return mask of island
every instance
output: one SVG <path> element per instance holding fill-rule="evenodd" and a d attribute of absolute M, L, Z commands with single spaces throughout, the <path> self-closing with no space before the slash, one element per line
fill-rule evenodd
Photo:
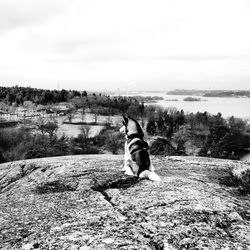
<path fill-rule="evenodd" d="M 187 97 L 182 100 L 184 101 L 194 102 L 197 101 L 201 101 L 201 98 Z"/>
<path fill-rule="evenodd" d="M 177 90 L 170 91 L 165 94 L 170 95 L 185 95 L 194 96 L 213 97 L 223 97 L 250 98 L 250 90 L 198 90 L 190 89 L 192 90 L 184 89 L 175 89 Z"/>
<path fill-rule="evenodd" d="M 155 103 L 160 100 L 164 100 L 164 99 L 163 97 L 155 96 L 129 96 L 133 98 L 134 98 L 140 102 L 149 103 Z"/>

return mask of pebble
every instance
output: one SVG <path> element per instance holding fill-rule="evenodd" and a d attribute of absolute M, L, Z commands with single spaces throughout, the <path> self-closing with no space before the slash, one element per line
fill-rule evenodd
<path fill-rule="evenodd" d="M 21 249 L 24 250 L 28 250 L 33 249 L 33 241 L 32 243 L 28 243 L 24 245 L 23 245 Z"/>
<path fill-rule="evenodd" d="M 239 221 L 243 220 L 241 216 L 236 212 L 232 212 L 227 216 L 229 217 L 231 221 Z"/>
<path fill-rule="evenodd" d="M 78 250 L 79 248 L 79 246 L 77 245 L 72 245 L 70 248 L 70 250 Z"/>
<path fill-rule="evenodd" d="M 107 238 L 103 239 L 103 242 L 107 244 L 112 244 L 114 241 L 114 239 L 110 238 Z"/>
<path fill-rule="evenodd" d="M 82 246 L 78 249 L 81 250 L 90 250 L 90 247 L 86 246 Z"/>

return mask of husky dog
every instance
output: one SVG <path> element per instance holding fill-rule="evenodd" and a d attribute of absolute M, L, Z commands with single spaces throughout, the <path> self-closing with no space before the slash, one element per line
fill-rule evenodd
<path fill-rule="evenodd" d="M 143 178 L 147 178 L 151 180 L 158 181 L 161 179 L 154 171 L 154 169 L 150 162 L 148 150 L 148 143 L 143 140 L 144 134 L 138 122 L 132 118 L 128 116 L 123 116 L 123 125 L 120 129 L 120 132 L 124 133 L 126 141 L 125 142 L 125 159 L 123 171 L 125 171 L 125 174 L 132 175 Z"/>

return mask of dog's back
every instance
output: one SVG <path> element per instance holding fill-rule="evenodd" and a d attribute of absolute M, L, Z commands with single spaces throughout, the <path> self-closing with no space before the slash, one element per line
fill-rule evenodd
<path fill-rule="evenodd" d="M 137 151 L 131 155 L 132 159 L 138 166 L 139 167 L 137 175 L 139 178 L 139 176 L 143 171 L 148 170 L 149 170 L 150 166 L 150 160 L 148 152 L 144 149 L 142 149 Z"/>
<path fill-rule="evenodd" d="M 136 137 L 132 139 L 128 139 L 128 144 L 127 144 L 129 152 L 131 156 L 132 161 L 134 161 L 137 165 L 139 168 L 137 174 L 138 177 L 142 171 L 143 172 L 144 170 L 148 170 L 150 166 L 150 160 L 148 150 L 148 145 L 143 139 Z"/>

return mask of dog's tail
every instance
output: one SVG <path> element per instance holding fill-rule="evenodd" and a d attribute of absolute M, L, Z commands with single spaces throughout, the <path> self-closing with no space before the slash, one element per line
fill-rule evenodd
<path fill-rule="evenodd" d="M 153 181 L 159 181 L 161 180 L 159 176 L 154 172 L 147 170 L 143 171 L 139 176 L 141 178 L 147 178 Z"/>

